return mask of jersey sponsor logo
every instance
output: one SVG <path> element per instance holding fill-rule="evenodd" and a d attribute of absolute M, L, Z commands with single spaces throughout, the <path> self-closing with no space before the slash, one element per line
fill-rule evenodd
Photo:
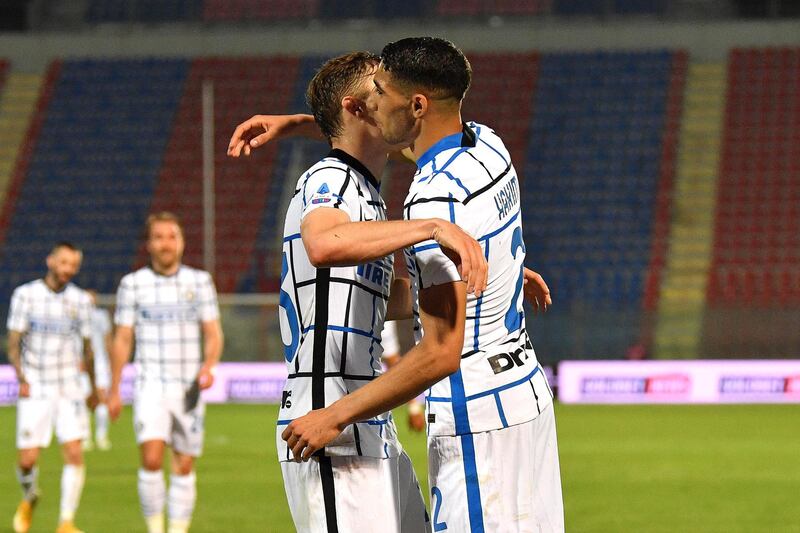
<path fill-rule="evenodd" d="M 286 391 L 285 389 L 282 393 L 281 406 L 282 410 L 284 408 L 289 408 L 293 405 L 290 399 L 292 394 L 292 391 Z"/>
<path fill-rule="evenodd" d="M 589 377 L 583 379 L 581 386 L 582 392 L 587 395 L 681 395 L 689 393 L 691 388 L 691 378 L 686 374 L 667 374 L 651 376 Z"/>
<path fill-rule="evenodd" d="M 390 281 L 392 272 L 386 263 L 382 261 L 375 261 L 375 262 L 358 265 L 356 268 L 356 275 L 367 284 L 373 285 L 379 287 L 384 291 L 388 291 Z"/>
<path fill-rule="evenodd" d="M 69 320 L 47 319 L 37 319 L 39 318 L 29 320 L 29 332 L 46 334 L 67 335 L 73 333 L 75 330 L 74 323 Z"/>
<path fill-rule="evenodd" d="M 175 305 L 162 305 L 144 306 L 139 309 L 139 316 L 143 321 L 160 322 L 171 322 L 194 321 L 198 321 L 198 316 L 197 311 L 194 307 L 187 304 L 179 304 Z"/>
<path fill-rule="evenodd" d="M 515 367 L 522 367 L 530 357 L 521 346 L 520 348 L 510 353 L 504 353 L 491 356 L 486 359 L 490 365 L 494 373 L 495 374 L 499 374 Z"/>
<path fill-rule="evenodd" d="M 509 182 L 494 196 L 494 200 L 498 213 L 498 220 L 503 220 L 519 202 L 519 191 L 517 177 L 513 176 Z"/>

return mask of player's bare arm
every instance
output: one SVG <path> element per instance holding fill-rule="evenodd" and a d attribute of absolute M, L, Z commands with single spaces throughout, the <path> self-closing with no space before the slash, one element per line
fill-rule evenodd
<path fill-rule="evenodd" d="M 295 460 L 308 460 L 314 452 L 320 449 L 337 436 L 347 425 L 376 416 L 410 400 L 435 383 L 459 369 L 463 346 L 466 315 L 466 289 L 463 281 L 429 287 L 420 291 L 419 300 L 421 321 L 425 333 L 421 341 L 385 374 L 358 390 L 345 396 L 326 408 L 312 411 L 290 423 L 281 435 L 292 450 Z"/>
<path fill-rule="evenodd" d="M 304 114 L 296 114 L 294 115 L 256 115 L 238 125 L 233 134 L 229 143 L 227 154 L 232 157 L 249 156 L 252 148 L 262 146 L 270 141 L 293 136 L 324 140 L 323 136 L 315 122 L 313 116 Z"/>
<path fill-rule="evenodd" d="M 312 115 L 306 114 L 295 114 L 293 115 L 256 115 L 238 125 L 230 139 L 227 151 L 227 155 L 232 157 L 249 156 L 254 148 L 260 147 L 271 141 L 292 137 L 300 137 L 318 140 L 325 140 Z M 410 148 L 389 152 L 389 158 L 398 161 L 414 163 L 416 160 Z"/>
<path fill-rule="evenodd" d="M 332 208 L 321 208 L 309 213 L 301 223 L 301 236 L 310 261 L 316 268 L 362 264 L 386 256 L 400 249 L 428 240 L 434 240 L 457 262 L 462 279 L 466 282 L 468 291 L 478 296 L 484 291 L 488 280 L 488 264 L 480 244 L 456 225 L 441 219 L 424 219 L 408 221 L 385 221 L 351 222 L 346 213 Z"/>
<path fill-rule="evenodd" d="M 88 407 L 93 410 L 95 409 L 100 401 L 96 384 L 96 379 L 94 361 L 94 353 L 91 344 L 91 338 L 82 338 L 83 350 L 83 363 L 90 382 L 91 391 L 86 401 Z"/>
<path fill-rule="evenodd" d="M 224 342 L 224 337 L 219 319 L 202 322 L 202 326 L 204 353 L 204 362 L 199 371 L 198 378 L 198 383 L 201 390 L 209 389 L 213 384 L 217 365 L 221 358 Z"/>
<path fill-rule="evenodd" d="M 133 344 L 133 328 L 128 326 L 122 326 L 118 325 L 115 329 L 110 355 L 111 371 L 111 384 L 108 399 L 108 409 L 112 420 L 116 420 L 120 415 L 122 406 L 120 394 L 120 386 L 123 368 L 129 360 Z"/>
<path fill-rule="evenodd" d="M 534 313 L 546 312 L 552 304 L 552 300 L 549 288 L 540 274 L 528 268 L 524 268 L 524 297 L 532 306 Z"/>
<path fill-rule="evenodd" d="M 21 341 L 23 333 L 18 331 L 11 330 L 8 332 L 7 345 L 7 353 L 8 359 L 15 371 L 19 387 L 18 397 L 28 397 L 30 393 L 29 385 L 25 378 L 22 367 L 20 351 Z"/>

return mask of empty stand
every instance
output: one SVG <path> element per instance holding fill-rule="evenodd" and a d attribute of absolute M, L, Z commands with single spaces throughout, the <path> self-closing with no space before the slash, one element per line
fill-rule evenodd
<path fill-rule="evenodd" d="M 297 75 L 298 58 L 273 57 L 269 58 L 217 59 L 197 59 L 192 64 L 175 117 L 152 204 L 151 211 L 170 210 L 179 214 L 185 224 L 187 245 L 185 260 L 187 264 L 202 267 L 203 247 L 202 222 L 202 123 L 201 86 L 204 79 L 214 82 L 216 205 L 216 281 L 219 292 L 234 292 L 239 276 L 247 270 L 270 186 L 278 146 L 273 144 L 259 149 L 253 157 L 234 159 L 224 156 L 233 128 L 256 111 L 280 114 L 287 111 Z M 145 261 L 145 251 L 140 251 L 140 263 Z"/>
<path fill-rule="evenodd" d="M 7 298 L 12 287 L 44 274 L 44 258 L 52 245 L 59 240 L 71 240 L 84 248 L 86 260 L 79 279 L 84 286 L 92 286 L 103 292 L 113 292 L 120 277 L 129 270 L 143 219 L 148 209 L 187 65 L 185 61 L 133 60 L 129 61 L 66 61 L 51 67 L 19 162 L 4 210 L 4 219 L 8 224 L 0 266 L 0 292 Z"/>
<path fill-rule="evenodd" d="M 89 22 L 99 23 L 108 22 L 166 22 L 199 20 L 202 10 L 203 0 L 91 0 L 87 9 L 86 18 Z"/>
<path fill-rule="evenodd" d="M 250 20 L 277 21 L 291 19 L 313 18 L 318 15 L 320 0 L 205 0 L 203 7 L 203 20 L 208 21 L 227 21 Z"/>
<path fill-rule="evenodd" d="M 665 140 L 669 141 L 668 115 L 675 54 L 665 51 L 640 53 L 544 54 L 539 59 L 538 79 L 522 197 L 528 264 L 542 273 L 551 286 L 557 304 L 552 314 L 529 321 L 537 348 L 544 360 L 580 357 L 621 357 L 642 343 L 643 295 L 651 258 L 657 199 L 660 187 Z"/>
<path fill-rule="evenodd" d="M 713 259 L 708 287 L 704 351 L 710 356 L 731 357 L 761 354 L 768 356 L 796 356 L 800 340 L 800 328 L 774 329 L 782 319 L 800 308 L 800 135 L 800 48 L 733 50 L 729 58 L 727 103 L 715 226 Z M 750 335 L 759 331 L 769 331 L 775 335 Z M 737 331 L 734 324 L 746 325 Z"/>

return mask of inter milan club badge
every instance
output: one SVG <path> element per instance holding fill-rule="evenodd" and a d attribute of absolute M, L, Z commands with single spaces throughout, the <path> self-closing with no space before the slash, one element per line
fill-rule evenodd
<path fill-rule="evenodd" d="M 193 291 L 189 290 L 187 290 L 184 294 L 184 300 L 189 302 L 193 301 L 195 296 Z"/>
<path fill-rule="evenodd" d="M 73 307 L 74 306 L 70 306 L 68 307 L 67 308 L 67 313 L 69 317 L 73 320 L 77 319 L 78 315 L 78 313 L 77 308 Z"/>

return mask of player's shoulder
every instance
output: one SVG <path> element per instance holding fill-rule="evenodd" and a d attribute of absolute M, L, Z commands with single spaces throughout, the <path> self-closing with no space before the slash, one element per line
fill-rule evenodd
<path fill-rule="evenodd" d="M 16 299 L 28 297 L 40 290 L 44 283 L 42 279 L 37 279 L 29 281 L 18 286 L 12 291 L 12 299 Z"/>
<path fill-rule="evenodd" d="M 146 278 L 152 277 L 153 273 L 149 266 L 145 266 L 138 269 L 128 273 L 123 276 L 120 281 L 120 286 L 130 286 L 134 285 L 138 282 L 140 282 Z"/>
<path fill-rule="evenodd" d="M 88 292 L 84 289 L 75 284 L 70 282 L 64 289 L 66 294 L 71 297 L 78 301 L 79 303 L 89 305 L 91 302 L 91 298 Z"/>
<path fill-rule="evenodd" d="M 179 276 L 185 279 L 193 280 L 199 283 L 211 283 L 213 282 L 211 274 L 207 271 L 187 265 L 182 264 L 178 273 Z"/>
<path fill-rule="evenodd" d="M 317 181 L 327 179 L 336 179 L 341 180 L 345 179 L 352 170 L 351 166 L 346 163 L 339 158 L 330 156 L 330 155 L 323 158 L 310 167 L 301 178 L 301 185 L 310 180 Z"/>

